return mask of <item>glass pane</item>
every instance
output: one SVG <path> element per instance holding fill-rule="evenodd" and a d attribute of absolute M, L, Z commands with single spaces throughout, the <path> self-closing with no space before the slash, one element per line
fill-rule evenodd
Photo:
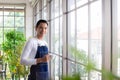
<path fill-rule="evenodd" d="M 59 58 L 57 55 L 52 62 L 54 62 L 54 64 L 53 68 L 54 66 L 53 70 L 54 68 L 53 72 L 54 76 L 54 80 L 59 80 L 59 68 L 60 70 Z"/>
<path fill-rule="evenodd" d="M 77 10 L 77 45 L 76 43 L 77 47 L 76 51 L 77 51 L 76 55 L 77 61 L 81 61 L 79 62 L 86 64 L 88 57 L 88 6 L 85 6 Z"/>
<path fill-rule="evenodd" d="M 90 71 L 90 80 L 102 80 L 102 74 L 101 73 L 96 71 L 92 71 L 91 73 Z"/>
<path fill-rule="evenodd" d="M 14 16 L 14 9 L 10 10 L 4 10 L 4 15 Z"/>
<path fill-rule="evenodd" d="M 3 27 L 3 16 L 0 16 L 0 27 Z"/>
<path fill-rule="evenodd" d="M 74 74 L 75 72 L 76 74 L 76 67 L 74 62 L 68 61 L 68 63 L 69 69 L 68 67 L 69 71 L 68 69 L 68 75 L 70 75 L 70 76 Z"/>
<path fill-rule="evenodd" d="M 60 36 L 60 52 L 59 52 L 61 56 L 62 54 L 63 49 L 62 51 L 63 48 L 63 44 L 62 39 L 63 41 L 63 37 L 62 34 L 63 36 L 62 32 L 63 34 L 62 27 L 62 17 L 60 17 L 60 34 L 59 32 Z"/>
<path fill-rule="evenodd" d="M 120 0 L 117 0 L 117 28 L 118 32 L 117 30 L 118 34 L 117 32 L 118 44 L 118 63 L 117 68 L 118 66 L 117 70 L 117 73 L 120 77 Z M 114 65 L 114 64 L 113 63 L 113 65 Z"/>
<path fill-rule="evenodd" d="M 48 25 L 47 32 L 44 38 L 44 39 L 48 44 L 49 42 L 49 27 L 50 26 Z M 51 24 L 49 22 L 48 22 L 48 24 Z"/>
<path fill-rule="evenodd" d="M 89 1 L 90 0 L 76 0 L 77 7 L 81 6 L 82 5 L 83 5 Z"/>
<path fill-rule="evenodd" d="M 3 41 L 3 28 L 0 28 L 0 45 Z"/>
<path fill-rule="evenodd" d="M 17 31 L 24 33 L 26 33 L 24 31 L 24 27 L 20 27 L 16 28 L 16 32 Z"/>
<path fill-rule="evenodd" d="M 9 26 L 14 27 L 14 17 L 5 16 L 4 19 L 4 26 Z"/>
<path fill-rule="evenodd" d="M 62 0 L 60 0 L 60 15 L 64 12 L 62 11 L 63 7 Z"/>
<path fill-rule="evenodd" d="M 52 44 L 51 48 L 51 52 L 55 51 L 55 46 L 54 41 L 55 43 L 55 36 L 54 38 L 55 34 L 55 30 L 54 21 L 53 19 L 51 22 L 51 44 Z"/>
<path fill-rule="evenodd" d="M 90 55 L 92 60 L 92 62 L 93 60 L 96 65 L 96 68 L 101 69 L 102 65 L 102 44 L 101 46 L 102 42 L 102 13 L 101 15 L 102 12 L 101 7 L 102 9 L 101 2 L 100 0 L 98 1 L 97 1 L 93 3 L 90 5 L 91 11 L 90 10 L 91 14 L 90 12 L 91 16 L 91 34 L 90 32 L 91 36 L 91 48 L 90 46 L 91 50 L 91 55 Z"/>
<path fill-rule="evenodd" d="M 47 17 L 47 7 L 44 8 L 42 14 L 43 12 L 42 16 L 44 20 L 45 18 L 47 20 L 48 15 Z"/>
<path fill-rule="evenodd" d="M 59 18 L 55 19 L 55 31 L 53 32 L 55 32 L 54 36 L 55 34 L 54 39 L 55 49 L 55 53 L 56 51 L 58 55 L 59 52 L 60 46 L 59 44 L 60 40 L 59 33 Z"/>
<path fill-rule="evenodd" d="M 39 12 L 42 8 L 42 0 L 39 0 Z"/>
<path fill-rule="evenodd" d="M 62 70 L 63 67 L 62 62 L 63 64 L 62 59 L 60 56 L 60 74 L 59 72 L 60 76 L 64 75 L 62 74 L 63 70 L 62 72 L 63 68 Z M 61 79 L 60 78 L 60 80 L 61 80 Z"/>
<path fill-rule="evenodd" d="M 24 26 L 24 17 L 15 17 L 15 26 L 18 27 Z"/>
<path fill-rule="evenodd" d="M 3 10 L 0 10 L 0 15 L 3 15 Z"/>
<path fill-rule="evenodd" d="M 76 68 L 77 73 L 79 73 L 81 77 L 82 80 L 88 80 L 88 72 L 87 72 L 85 67 L 83 65 L 77 64 L 76 63 L 77 67 L 77 70 Z M 99 79 L 98 78 L 98 80 L 99 80 Z"/>
<path fill-rule="evenodd" d="M 68 3 L 68 11 L 74 9 L 75 7 L 75 0 L 69 0 Z"/>
<path fill-rule="evenodd" d="M 68 23 L 69 29 L 68 27 L 69 34 L 68 32 L 69 37 L 68 35 L 69 39 L 68 37 L 68 42 L 69 46 L 68 44 L 69 50 L 68 49 L 69 53 L 69 56 L 67 56 L 71 59 L 75 59 L 75 54 L 71 49 L 71 47 L 75 47 L 75 12 L 72 12 L 68 14 Z"/>
<path fill-rule="evenodd" d="M 39 10 L 40 6 L 39 8 L 39 3 L 37 3 L 36 8 L 36 13 L 39 13 L 40 9 Z"/>
<path fill-rule="evenodd" d="M 15 14 L 15 16 L 24 16 L 24 11 L 16 11 Z"/>
<path fill-rule="evenodd" d="M 54 4 L 54 0 L 52 0 L 51 3 L 51 18 L 52 20 L 55 16 L 55 12 L 54 7 L 55 9 Z"/>
<path fill-rule="evenodd" d="M 42 11 L 40 11 L 39 14 L 39 19 L 43 18 L 42 17 Z"/>
<path fill-rule="evenodd" d="M 55 17 L 59 16 L 59 0 L 55 0 L 55 5 L 54 3 L 55 7 Z"/>
<path fill-rule="evenodd" d="M 47 0 L 43 0 L 44 4 L 44 7 L 47 3 Z"/>
<path fill-rule="evenodd" d="M 35 16 L 37 17 L 36 20 L 37 22 L 40 18 L 40 14 L 39 13 Z"/>

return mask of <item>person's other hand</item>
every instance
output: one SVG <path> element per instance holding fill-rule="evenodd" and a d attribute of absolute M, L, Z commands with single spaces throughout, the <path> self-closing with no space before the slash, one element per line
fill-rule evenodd
<path fill-rule="evenodd" d="M 52 57 L 48 54 L 46 55 L 42 58 L 42 62 L 48 62 L 51 58 Z"/>

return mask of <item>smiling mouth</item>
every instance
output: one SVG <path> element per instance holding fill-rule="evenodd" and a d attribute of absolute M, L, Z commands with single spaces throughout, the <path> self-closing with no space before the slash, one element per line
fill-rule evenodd
<path fill-rule="evenodd" d="M 44 32 L 40 32 L 40 34 L 44 34 Z"/>

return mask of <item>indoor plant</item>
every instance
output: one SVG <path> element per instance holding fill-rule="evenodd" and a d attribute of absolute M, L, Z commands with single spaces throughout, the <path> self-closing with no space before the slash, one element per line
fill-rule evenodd
<path fill-rule="evenodd" d="M 81 77 L 84 73 L 85 70 L 87 73 L 88 73 L 92 71 L 93 70 L 97 71 L 98 72 L 102 73 L 102 77 L 106 80 L 120 80 L 120 77 L 107 70 L 103 68 L 100 70 L 95 67 L 95 63 L 91 60 L 89 59 L 88 61 L 87 56 L 88 55 L 85 55 L 83 50 L 79 50 L 76 48 L 71 46 L 70 48 L 71 52 L 71 54 L 74 58 L 77 57 L 75 58 L 80 59 L 78 60 L 85 63 L 84 67 L 85 67 L 83 71 L 83 69 L 79 69 L 82 71 L 82 75 L 81 72 L 75 73 L 72 75 L 62 76 L 62 80 L 82 80 Z M 79 64 L 82 64 L 78 62 L 76 62 Z"/>
<path fill-rule="evenodd" d="M 14 80 L 14 76 L 18 78 L 21 76 L 19 75 L 23 75 L 23 76 L 27 74 L 27 72 L 24 65 L 23 67 L 20 63 L 20 57 L 23 46 L 25 42 L 25 37 L 23 33 L 18 31 L 12 30 L 10 32 L 9 30 L 6 34 L 5 32 L 5 40 L 2 44 L 2 49 L 4 53 L 3 61 L 8 64 L 9 69 L 11 74 L 12 74 L 13 77 L 12 77 Z"/>

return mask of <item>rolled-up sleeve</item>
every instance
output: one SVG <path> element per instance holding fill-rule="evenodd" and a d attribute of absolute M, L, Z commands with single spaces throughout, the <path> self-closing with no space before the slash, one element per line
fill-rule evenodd
<path fill-rule="evenodd" d="M 35 58 L 31 58 L 30 55 L 31 54 L 32 54 L 33 43 L 32 40 L 28 40 L 23 49 L 22 54 L 20 59 L 20 63 L 23 65 L 29 66 L 32 65 L 36 64 L 36 59 Z M 33 55 L 34 57 L 34 54 Z"/>

